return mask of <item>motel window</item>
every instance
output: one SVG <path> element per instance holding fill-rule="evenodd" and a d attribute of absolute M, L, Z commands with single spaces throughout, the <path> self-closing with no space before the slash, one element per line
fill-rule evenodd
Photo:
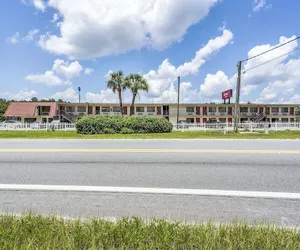
<path fill-rule="evenodd" d="M 209 107 L 209 112 L 212 113 L 216 113 L 216 107 Z"/>
<path fill-rule="evenodd" d="M 121 108 L 120 110 L 120 107 L 113 107 L 113 112 L 117 112 L 115 113 L 120 112 Z"/>
<path fill-rule="evenodd" d="M 147 112 L 149 112 L 154 113 L 155 111 L 155 107 L 147 107 Z"/>
<path fill-rule="evenodd" d="M 49 113 L 50 111 L 50 106 L 42 106 L 41 109 L 42 113 Z"/>
<path fill-rule="evenodd" d="M 194 123 L 194 118 L 188 118 L 187 117 L 186 122 L 190 124 L 190 123 Z"/>
<path fill-rule="evenodd" d="M 277 107 L 272 107 L 272 113 L 279 113 L 279 108 Z"/>
<path fill-rule="evenodd" d="M 248 113 L 248 107 L 241 107 L 240 110 L 241 113 Z"/>
<path fill-rule="evenodd" d="M 250 112 L 253 113 L 257 113 L 258 112 L 258 108 L 256 107 L 250 107 Z"/>
<path fill-rule="evenodd" d="M 96 114 L 100 114 L 100 107 L 98 105 L 96 108 Z"/>
<path fill-rule="evenodd" d="M 102 107 L 102 112 L 110 112 L 110 107 Z"/>
<path fill-rule="evenodd" d="M 186 112 L 189 113 L 194 113 L 194 107 L 186 107 Z"/>
<path fill-rule="evenodd" d="M 84 106 L 78 106 L 77 111 L 81 113 L 84 112 L 86 112 L 86 107 Z"/>
<path fill-rule="evenodd" d="M 66 112 L 75 112 L 75 106 L 67 106 L 66 108 Z"/>
<path fill-rule="evenodd" d="M 281 122 L 288 122 L 290 120 L 287 118 L 283 118 L 282 117 Z"/>
<path fill-rule="evenodd" d="M 145 108 L 144 110 L 144 107 L 136 107 L 136 112 L 140 113 L 144 112 Z"/>
<path fill-rule="evenodd" d="M 282 113 L 288 113 L 288 107 L 282 107 L 281 110 Z"/>
<path fill-rule="evenodd" d="M 226 113 L 226 107 L 219 107 L 219 112 L 222 113 Z"/>

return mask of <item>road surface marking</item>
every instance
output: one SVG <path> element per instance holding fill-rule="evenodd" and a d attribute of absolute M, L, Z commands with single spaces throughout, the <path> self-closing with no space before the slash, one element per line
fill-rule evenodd
<path fill-rule="evenodd" d="M 207 196 L 230 197 L 258 198 L 281 199 L 287 199 L 300 200 L 300 193 L 269 192 L 251 191 L 244 191 L 222 190 L 189 189 L 165 188 L 152 188 L 130 187 L 119 187 L 97 186 L 79 186 L 57 185 L 34 185 L 12 184 L 0 184 L 0 191 L 50 191 L 73 192 L 87 192 L 110 193 L 123 193 L 146 194 L 153 194 L 176 195 L 188 195 Z"/>
<path fill-rule="evenodd" d="M 237 154 L 300 154 L 300 150 L 267 150 L 269 149 L 263 150 L 234 150 L 212 149 L 0 149 L 0 153 L 214 153 Z"/>

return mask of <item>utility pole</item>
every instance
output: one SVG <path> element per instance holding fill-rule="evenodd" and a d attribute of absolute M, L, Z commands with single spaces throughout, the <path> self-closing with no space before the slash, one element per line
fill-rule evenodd
<path fill-rule="evenodd" d="M 79 95 L 79 104 L 81 100 L 80 91 L 81 93 L 81 87 L 78 87 Z"/>
<path fill-rule="evenodd" d="M 180 76 L 178 76 L 178 94 L 177 109 L 177 126 L 179 122 L 179 110 L 180 96 Z"/>
<path fill-rule="evenodd" d="M 238 68 L 238 75 L 237 80 L 236 93 L 235 110 L 234 124 L 234 128 L 235 132 L 238 132 L 238 126 L 240 110 L 239 111 L 240 95 L 241 78 L 242 70 L 242 61 L 239 61 L 237 66 Z"/>

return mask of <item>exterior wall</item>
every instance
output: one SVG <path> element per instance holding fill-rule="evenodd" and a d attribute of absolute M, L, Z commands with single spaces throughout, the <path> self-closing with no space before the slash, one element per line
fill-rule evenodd
<path fill-rule="evenodd" d="M 232 122 L 235 113 L 234 104 L 180 104 L 179 109 L 179 120 L 189 121 L 195 123 L 203 123 L 208 122 L 211 120 L 223 122 Z M 296 107 L 299 105 L 287 105 L 265 104 L 240 104 L 240 121 L 251 121 L 262 113 L 266 115 L 265 119 L 266 121 L 291 122 L 296 121 L 296 115 L 299 117 L 299 112 L 296 114 Z M 119 107 L 119 103 L 109 104 L 101 103 L 103 104 L 75 103 L 57 103 L 57 114 L 63 113 L 67 116 L 71 117 L 75 120 L 85 115 L 121 115 L 121 113 L 113 110 Z M 174 124 L 177 122 L 177 104 L 135 104 L 134 113 L 135 116 L 153 116 L 164 117 Z M 27 118 L 36 118 L 36 121 L 41 122 L 43 118 L 50 119 L 54 117 L 46 116 L 35 116 L 29 117 L 21 117 L 21 121 L 23 121 Z M 131 112 L 131 104 L 123 104 L 123 110 L 125 114 L 129 116 Z M 154 106 L 154 110 L 148 110 L 146 109 Z M 142 108 L 145 110 L 140 110 L 137 108 Z"/>
<path fill-rule="evenodd" d="M 21 122 L 24 123 L 25 123 L 26 119 L 36 119 L 36 122 L 43 122 L 43 119 L 46 119 L 46 122 L 50 122 L 48 121 L 54 118 L 50 117 L 40 116 L 27 116 L 25 117 L 21 117 Z"/>

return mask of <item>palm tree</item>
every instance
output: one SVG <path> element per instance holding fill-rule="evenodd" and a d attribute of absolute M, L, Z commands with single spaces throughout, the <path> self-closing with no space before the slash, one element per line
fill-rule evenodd
<path fill-rule="evenodd" d="M 149 86 L 147 82 L 141 75 L 137 74 L 130 74 L 130 75 L 126 77 L 124 82 L 125 87 L 130 89 L 133 95 L 132 98 L 132 102 L 130 110 L 130 115 L 132 115 L 134 110 L 134 106 L 136 97 L 137 96 L 139 91 L 144 91 L 148 92 Z"/>
<path fill-rule="evenodd" d="M 118 92 L 120 105 L 120 109 L 121 115 L 123 115 L 123 111 L 122 94 L 123 90 L 127 89 L 124 83 L 124 75 L 122 71 L 117 71 L 119 72 L 114 72 L 110 74 L 110 78 L 107 83 L 107 87 L 111 89 L 114 93 Z"/>

